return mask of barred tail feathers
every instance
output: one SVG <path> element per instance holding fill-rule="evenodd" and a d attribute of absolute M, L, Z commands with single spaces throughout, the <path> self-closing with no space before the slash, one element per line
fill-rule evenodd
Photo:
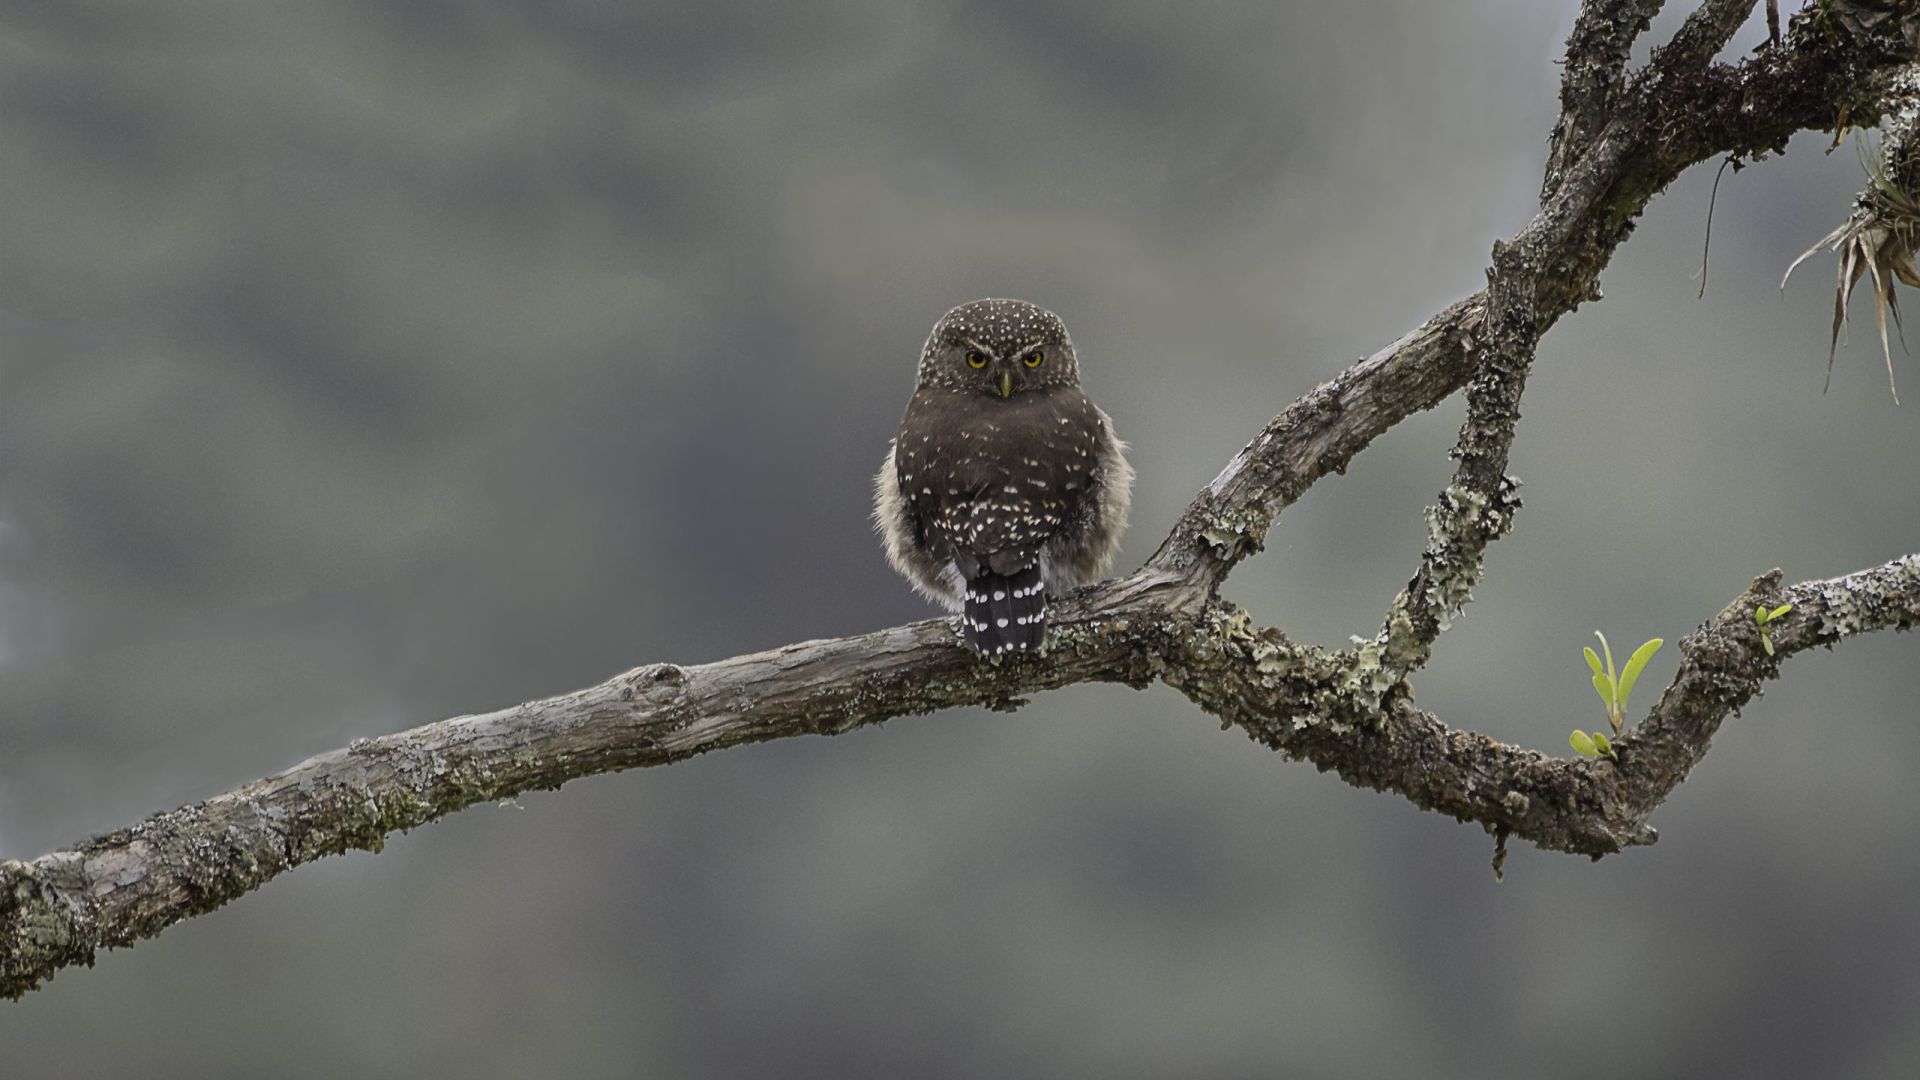
<path fill-rule="evenodd" d="M 1036 564 L 1002 575 L 981 566 L 977 575 L 967 582 L 963 617 L 965 641 L 983 654 L 988 655 L 1011 651 L 1033 651 L 1040 647 L 1044 637 L 1046 596 L 1040 568 Z"/>

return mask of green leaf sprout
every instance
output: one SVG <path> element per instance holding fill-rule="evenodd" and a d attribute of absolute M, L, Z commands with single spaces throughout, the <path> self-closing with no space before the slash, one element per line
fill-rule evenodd
<path fill-rule="evenodd" d="M 1624 667 L 1616 671 L 1614 658 L 1604 634 L 1595 631 L 1602 648 L 1598 654 L 1590 647 L 1583 648 L 1583 655 L 1592 673 L 1591 682 L 1602 701 L 1614 737 L 1620 735 L 1624 728 L 1630 694 L 1649 661 L 1665 642 L 1657 637 L 1645 642 L 1631 654 Z M 1569 737 L 1570 745 L 1583 756 L 1618 760 L 1611 739 L 1604 733 L 1575 730 Z"/>
<path fill-rule="evenodd" d="M 1610 740 L 1604 733 L 1597 731 L 1590 733 L 1576 729 L 1570 734 L 1569 743 L 1582 756 L 1597 758 L 1602 757 L 1619 760 Z"/>
<path fill-rule="evenodd" d="M 1763 605 L 1756 606 L 1754 619 L 1759 631 L 1764 650 L 1769 657 L 1775 655 L 1775 649 L 1769 634 L 1769 624 L 1791 612 L 1793 605 L 1789 603 L 1780 605 L 1770 610 Z"/>

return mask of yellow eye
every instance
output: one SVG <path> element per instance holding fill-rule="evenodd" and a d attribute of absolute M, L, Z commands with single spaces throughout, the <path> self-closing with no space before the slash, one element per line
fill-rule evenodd
<path fill-rule="evenodd" d="M 980 369 L 987 366 L 988 361 L 985 355 L 976 350 L 967 352 L 966 359 L 969 366 L 976 369 Z"/>
<path fill-rule="evenodd" d="M 1044 354 L 1042 350 L 1037 349 L 1027 355 L 1024 362 L 1028 368 L 1036 368 L 1041 365 L 1044 359 Z"/>

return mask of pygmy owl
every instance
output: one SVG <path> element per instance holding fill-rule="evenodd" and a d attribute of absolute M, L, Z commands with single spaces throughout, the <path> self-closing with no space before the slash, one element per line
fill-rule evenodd
<path fill-rule="evenodd" d="M 1039 648 L 1045 636 L 1047 598 L 1102 575 L 1116 553 L 1128 512 L 1133 474 L 1109 417 L 1089 400 L 1080 387 L 1074 347 L 1061 320 L 1051 312 L 1018 300 L 984 299 L 958 306 L 935 323 L 919 362 L 917 387 L 875 483 L 875 517 L 890 562 L 920 593 L 962 612 L 964 640 L 985 655 Z"/>

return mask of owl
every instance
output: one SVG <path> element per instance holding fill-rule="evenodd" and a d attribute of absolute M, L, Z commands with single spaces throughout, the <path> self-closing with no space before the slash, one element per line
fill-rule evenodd
<path fill-rule="evenodd" d="M 1133 473 L 1108 415 L 1091 402 L 1080 386 L 1075 350 L 1062 321 L 1052 313 L 1022 300 L 986 299 L 957 306 L 934 325 L 919 361 L 917 387 L 875 482 L 875 518 L 889 561 L 919 592 L 962 613 L 962 638 L 983 655 L 1038 649 L 1044 639 L 1048 598 L 1100 576 L 1115 556 L 1129 509 Z"/>

